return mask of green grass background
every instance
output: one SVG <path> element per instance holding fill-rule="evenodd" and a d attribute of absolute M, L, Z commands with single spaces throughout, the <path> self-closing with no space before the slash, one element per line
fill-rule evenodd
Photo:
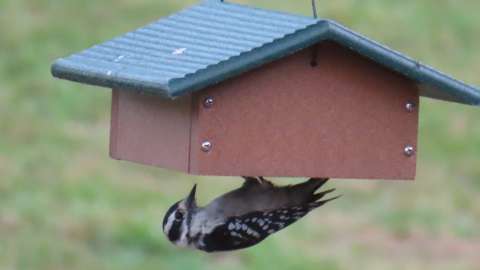
<path fill-rule="evenodd" d="M 203 203 L 241 183 L 235 178 L 200 178 L 108 159 L 108 136 L 110 91 L 53 79 L 50 74 L 50 65 L 54 59 L 82 49 L 143 25 L 195 2 L 191 0 L 0 0 L 0 270 L 151 269 L 316 269 L 325 270 L 348 269 L 480 269 L 480 109 L 424 99 L 421 104 L 420 143 L 417 181 L 413 183 L 351 180 L 340 180 L 329 184 L 338 188 L 344 197 L 252 249 L 226 254 L 209 255 L 193 251 L 179 250 L 168 243 L 161 232 L 160 225 L 166 207 L 183 196 L 195 182 L 199 183 L 199 200 Z M 334 19 L 385 44 L 472 84 L 480 85 L 480 2 L 476 0 L 319 0 L 319 15 Z M 237 1 L 257 6 L 311 15 L 309 0 Z"/>

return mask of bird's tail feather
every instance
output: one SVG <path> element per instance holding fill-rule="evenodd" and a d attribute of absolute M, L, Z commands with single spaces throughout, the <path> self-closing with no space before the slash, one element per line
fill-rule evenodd
<path fill-rule="evenodd" d="M 313 190 L 314 192 L 320 188 L 324 185 L 329 181 L 329 178 L 310 178 L 307 182 L 308 184 L 313 185 Z"/>
<path fill-rule="evenodd" d="M 326 195 L 330 193 L 335 191 L 336 189 L 333 188 L 333 189 L 326 190 L 318 193 L 313 194 L 312 196 L 312 200 L 313 202 L 317 201 L 321 199 Z"/>
<path fill-rule="evenodd" d="M 337 199 L 343 196 L 341 195 L 339 195 L 328 199 L 316 201 L 309 204 L 311 209 L 313 209 L 321 206 L 329 202 Z"/>
<path fill-rule="evenodd" d="M 310 197 L 308 200 L 308 202 L 312 203 L 317 201 L 322 198 L 327 194 L 332 192 L 336 190 L 335 189 L 331 189 L 324 191 L 316 193 L 317 191 L 329 181 L 329 178 L 311 178 L 306 182 L 310 187 Z"/>
<path fill-rule="evenodd" d="M 309 183 L 313 183 L 314 187 L 310 201 L 311 209 L 316 208 L 336 199 L 340 198 L 343 195 L 336 196 L 328 199 L 322 200 L 326 195 L 331 193 L 335 191 L 336 189 L 334 188 L 323 191 L 322 191 L 315 193 L 318 190 L 328 182 L 329 178 L 310 178 L 308 182 Z"/>

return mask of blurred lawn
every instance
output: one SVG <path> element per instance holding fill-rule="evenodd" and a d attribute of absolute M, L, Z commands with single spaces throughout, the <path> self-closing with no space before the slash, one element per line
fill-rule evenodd
<path fill-rule="evenodd" d="M 108 156 L 109 91 L 52 79 L 49 71 L 52 60 L 136 28 L 196 1 L 190 0 L 99 0 L 95 1 L 67 0 L 0 0 L 0 270 L 119 269 L 318 269 L 323 270 L 346 269 L 480 269 L 480 137 L 479 108 L 423 100 L 421 111 L 419 171 L 416 183 L 369 181 L 337 181 L 333 183 L 345 196 L 340 200 L 314 213 L 304 220 L 258 246 L 246 251 L 210 256 L 198 252 L 177 250 L 164 239 L 159 225 L 166 207 L 187 193 L 193 182 L 199 182 L 200 202 L 206 202 L 220 193 L 240 184 L 237 179 L 227 178 L 200 179 L 158 169 L 110 160 Z M 354 29 L 468 82 L 479 85 L 480 48 L 480 2 L 475 0 L 361 0 L 320 0 L 319 15 L 335 19 Z M 310 15 L 310 0 L 238 1 L 264 7 Z"/>

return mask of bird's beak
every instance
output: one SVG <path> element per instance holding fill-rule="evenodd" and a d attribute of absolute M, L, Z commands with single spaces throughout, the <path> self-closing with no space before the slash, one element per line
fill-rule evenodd
<path fill-rule="evenodd" d="M 196 189 L 197 185 L 195 184 L 192 189 L 190 193 L 186 199 L 185 201 L 186 203 L 186 207 L 189 208 L 195 208 L 196 206 Z"/>

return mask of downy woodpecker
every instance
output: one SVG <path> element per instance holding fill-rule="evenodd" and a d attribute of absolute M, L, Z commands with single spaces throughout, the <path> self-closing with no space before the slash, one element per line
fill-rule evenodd
<path fill-rule="evenodd" d="M 204 207 L 198 207 L 196 203 L 196 184 L 185 199 L 174 204 L 167 212 L 163 221 L 163 231 L 171 242 L 178 246 L 195 248 L 207 252 L 230 251 L 250 247 L 259 243 L 272 234 L 288 226 L 306 215 L 312 210 L 338 197 L 322 200 L 325 195 L 336 190 L 332 189 L 315 193 L 329 179 L 312 178 L 305 182 L 297 185 L 279 187 L 261 177 L 242 177 L 246 180 L 241 187 L 217 198 Z"/>

